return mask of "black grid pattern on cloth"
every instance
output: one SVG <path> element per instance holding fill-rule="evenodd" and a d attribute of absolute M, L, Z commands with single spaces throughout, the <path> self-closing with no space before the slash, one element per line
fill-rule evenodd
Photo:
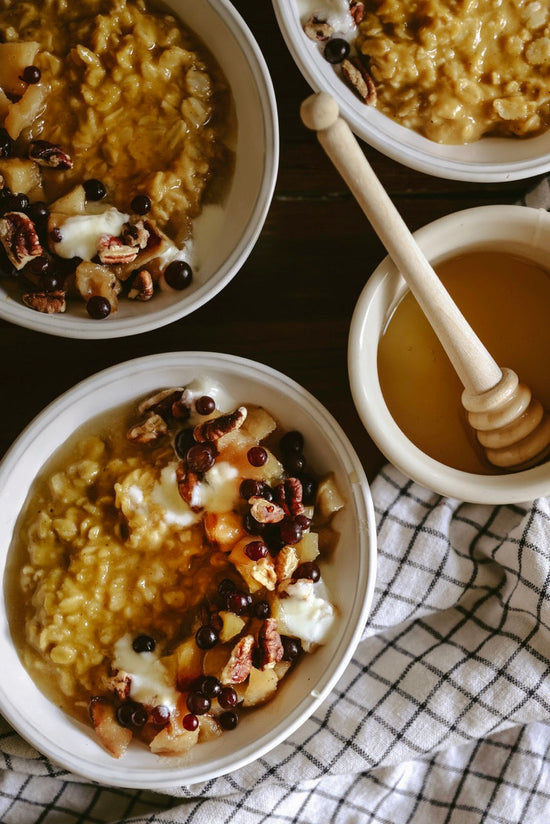
<path fill-rule="evenodd" d="M 63 772 L 33 751 L 5 723 L 0 726 L 0 750 L 3 760 L 0 788 L 0 821 L 4 824 L 122 824 L 212 824 L 298 823 L 303 824 L 469 824 L 477 821 L 489 824 L 546 824 L 550 819 L 550 645 L 549 640 L 550 502 L 544 498 L 523 506 L 490 507 L 467 504 L 438 496 L 405 479 L 395 468 L 385 467 L 373 485 L 379 544 L 379 562 L 375 595 L 369 620 L 355 655 L 327 701 L 289 740 L 245 768 L 211 781 L 158 794 L 97 787 Z"/>

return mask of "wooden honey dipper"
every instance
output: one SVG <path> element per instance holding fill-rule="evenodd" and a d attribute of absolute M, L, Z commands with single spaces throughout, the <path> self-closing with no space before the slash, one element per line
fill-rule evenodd
<path fill-rule="evenodd" d="M 305 126 L 315 131 L 320 143 L 349 188 L 411 290 L 447 354 L 464 388 L 461 398 L 470 424 L 475 431 L 488 461 L 494 466 L 511 470 L 520 470 L 536 464 L 550 453 L 550 418 L 525 384 L 521 383 L 513 370 L 499 367 L 459 310 L 421 250 L 370 165 L 346 122 L 340 117 L 337 102 L 328 94 L 322 92 L 306 98 L 301 107 L 301 117 Z"/>

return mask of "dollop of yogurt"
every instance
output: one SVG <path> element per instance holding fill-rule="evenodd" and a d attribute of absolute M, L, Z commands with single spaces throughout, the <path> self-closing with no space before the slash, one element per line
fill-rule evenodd
<path fill-rule="evenodd" d="M 331 24 L 335 31 L 343 34 L 354 30 L 355 24 L 350 12 L 350 5 L 349 0 L 298 0 L 298 8 L 301 20 L 304 22 L 314 15 L 320 19 L 324 20 Z"/>
<path fill-rule="evenodd" d="M 157 706 L 162 705 L 172 709 L 176 707 L 179 694 L 170 680 L 170 676 L 157 652 L 135 652 L 132 645 L 132 639 L 131 635 L 125 635 L 115 643 L 113 665 L 115 669 L 123 671 L 130 676 L 130 697 L 135 701 L 148 706 Z"/>
<path fill-rule="evenodd" d="M 336 624 L 337 614 L 335 608 L 331 602 L 327 588 L 322 580 L 315 583 L 309 579 L 300 579 L 279 587 L 278 596 L 273 605 L 273 615 L 277 620 L 279 631 L 300 639 L 306 651 L 319 644 L 326 644 Z"/>
<path fill-rule="evenodd" d="M 125 224 L 129 219 L 129 215 L 120 212 L 114 207 L 110 207 L 101 212 L 91 214 L 75 215 L 68 217 L 60 227 L 61 240 L 55 243 L 55 253 L 61 257 L 69 259 L 75 257 L 90 261 L 97 253 L 99 241 L 105 235 L 116 237 L 120 235 Z"/>

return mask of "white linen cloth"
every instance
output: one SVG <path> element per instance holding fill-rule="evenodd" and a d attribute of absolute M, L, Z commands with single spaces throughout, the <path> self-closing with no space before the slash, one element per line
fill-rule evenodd
<path fill-rule="evenodd" d="M 314 716 L 290 739 L 246 768 L 204 784 L 176 788 L 164 795 L 99 787 L 82 781 L 52 765 L 21 740 L 4 722 L 1 727 L 0 821 L 4 824 L 118 824 L 122 822 L 147 824 L 257 824 L 261 822 L 313 824 L 468 824 L 482 822 L 489 824 L 546 824 L 550 819 L 550 501 L 545 498 L 520 506 L 471 505 L 440 497 L 415 484 L 388 465 L 372 484 L 378 526 L 379 562 L 375 598 L 362 641 L 335 690 Z"/>

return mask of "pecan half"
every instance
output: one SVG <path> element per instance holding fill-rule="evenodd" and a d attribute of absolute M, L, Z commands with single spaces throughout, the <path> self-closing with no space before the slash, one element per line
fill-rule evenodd
<path fill-rule="evenodd" d="M 350 0 L 350 13 L 356 26 L 358 25 L 363 21 L 366 12 L 365 8 L 365 4 L 359 0 Z"/>
<path fill-rule="evenodd" d="M 290 477 L 276 486 L 274 490 L 274 498 L 276 503 L 283 508 L 285 514 L 294 516 L 303 513 L 304 507 L 302 502 L 303 490 L 302 483 L 298 478 Z"/>
<path fill-rule="evenodd" d="M 123 228 L 121 236 L 124 243 L 129 246 L 136 247 L 140 249 L 145 249 L 147 245 L 150 235 L 150 231 L 145 226 L 143 221 L 140 220 L 135 223 L 127 223 Z"/>
<path fill-rule="evenodd" d="M 330 38 L 334 31 L 333 26 L 328 22 L 318 17 L 314 14 L 308 19 L 304 25 L 304 31 L 309 39 L 319 42 L 324 42 Z"/>
<path fill-rule="evenodd" d="M 128 430 L 127 435 L 128 440 L 144 444 L 155 442 L 161 437 L 167 433 L 168 429 L 167 424 L 161 416 L 155 413 L 150 413 L 143 421 L 133 426 Z"/>
<path fill-rule="evenodd" d="M 255 520 L 262 524 L 267 524 L 278 523 L 284 519 L 285 515 L 284 509 L 276 504 L 264 498 L 258 496 L 254 496 L 248 500 L 251 506 L 250 513 Z"/>
<path fill-rule="evenodd" d="M 158 392 L 141 402 L 138 407 L 138 413 L 143 414 L 146 412 L 152 411 L 164 418 L 168 419 L 172 416 L 180 420 L 189 418 L 192 396 L 189 390 L 182 387 L 173 387 Z"/>
<path fill-rule="evenodd" d="M 232 651 L 229 660 L 223 669 L 220 676 L 220 680 L 222 684 L 243 683 L 249 675 L 252 668 L 252 653 L 255 645 L 255 641 L 253 635 L 248 635 L 241 638 Z"/>
<path fill-rule="evenodd" d="M 60 147 L 54 144 L 44 140 L 33 140 L 29 145 L 28 154 L 29 158 L 35 161 L 37 164 L 51 168 L 56 168 L 64 170 L 73 168 L 73 162 L 70 156 Z"/>
<path fill-rule="evenodd" d="M 197 473 L 188 469 L 183 460 L 178 463 L 176 470 L 176 478 L 179 495 L 190 507 L 194 512 L 198 512 L 203 508 L 198 494 L 200 487 L 200 480 Z"/>
<path fill-rule="evenodd" d="M 376 90 L 373 78 L 360 58 L 352 57 L 344 60 L 341 65 L 342 76 L 348 85 L 366 105 L 375 105 L 377 98 Z"/>
<path fill-rule="evenodd" d="M 280 635 L 277 629 L 277 624 L 276 620 L 272 618 L 264 620 L 258 633 L 259 661 L 261 669 L 271 668 L 283 658 L 284 650 Z"/>
<path fill-rule="evenodd" d="M 102 264 L 110 265 L 117 264 L 127 264 L 133 262 L 136 258 L 139 251 L 139 247 L 126 245 L 118 238 L 111 236 L 103 236 L 98 243 L 97 252 L 100 260 Z"/>
<path fill-rule="evenodd" d="M 232 413 L 224 414 L 204 422 L 196 426 L 193 431 L 194 439 L 198 442 L 215 441 L 232 431 L 240 428 L 246 419 L 247 415 L 247 411 L 246 407 L 242 406 Z"/>
<path fill-rule="evenodd" d="M 33 221 L 26 214 L 16 211 L 11 211 L 4 214 L 0 221 L 0 239 L 10 261 L 17 270 L 22 269 L 29 261 L 44 253 Z"/>
<path fill-rule="evenodd" d="M 22 300 L 25 305 L 30 308 L 41 313 L 52 314 L 62 313 L 66 311 L 66 292 L 62 290 L 57 290 L 50 292 L 43 291 L 39 292 L 30 292 L 22 294 Z"/>
<path fill-rule="evenodd" d="M 128 293 L 128 298 L 143 301 L 150 300 L 154 294 L 154 285 L 152 276 L 147 270 L 143 269 L 137 272 L 134 278 L 130 289 Z"/>

